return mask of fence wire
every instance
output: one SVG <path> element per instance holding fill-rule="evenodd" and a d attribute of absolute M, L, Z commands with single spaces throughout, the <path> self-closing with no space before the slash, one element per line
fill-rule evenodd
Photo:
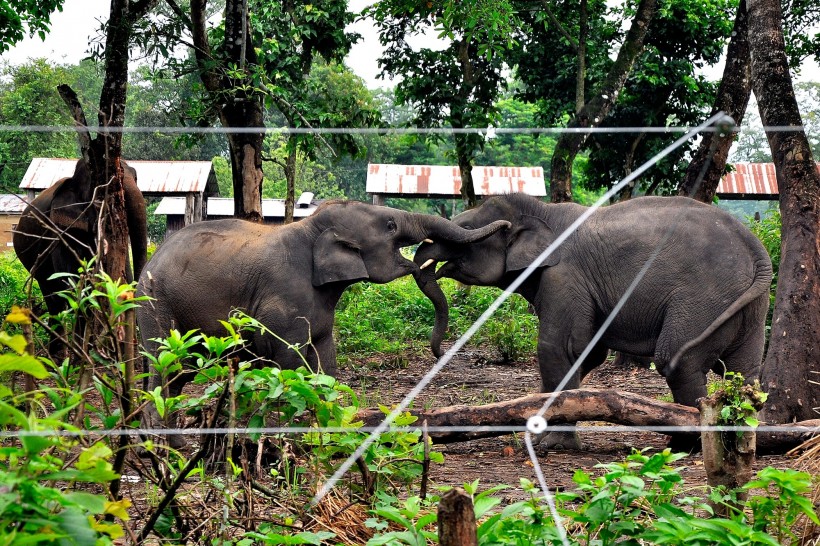
<path fill-rule="evenodd" d="M 378 135 L 431 134 L 441 135 L 480 134 L 489 139 L 502 134 L 542 134 L 683 133 L 678 139 L 608 190 L 530 264 L 496 299 L 377 426 L 347 427 L 227 427 L 188 429 L 174 428 L 106 429 L 84 429 L 28 431 L 0 431 L 0 439 L 39 436 L 94 437 L 114 437 L 133 435 L 142 437 L 179 435 L 189 437 L 193 436 L 243 434 L 281 435 L 321 433 L 360 433 L 368 435 L 320 488 L 312 500 L 313 505 L 317 505 L 364 453 L 385 431 L 418 432 L 421 426 L 393 426 L 394 422 L 498 309 L 535 270 L 548 257 L 598 209 L 630 183 L 666 156 L 699 134 L 708 132 L 727 133 L 740 131 L 732 119 L 720 112 L 694 128 L 683 126 L 650 127 L 588 128 L 515 128 L 495 127 L 454 129 L 450 128 L 384 128 L 262 127 L 240 128 L 210 127 L 86 127 L 88 131 L 157 134 L 235 134 L 264 132 L 270 134 L 345 134 Z M 808 433 L 820 432 L 820 427 L 779 425 L 735 426 L 605 425 L 600 426 L 550 425 L 544 416 L 584 361 L 652 265 L 665 241 L 676 228 L 673 224 L 594 337 L 541 408 L 520 425 L 498 426 L 425 426 L 429 433 L 453 433 L 495 435 L 523 433 L 527 451 L 545 498 L 564 545 L 569 543 L 535 450 L 533 441 L 534 435 L 552 432 L 620 432 L 699 433 L 707 431 L 736 432 Z M 0 125 L 0 132 L 66 133 L 76 131 L 78 127 L 65 125 Z M 769 126 L 764 131 L 788 132 L 805 130 L 800 126 Z"/>

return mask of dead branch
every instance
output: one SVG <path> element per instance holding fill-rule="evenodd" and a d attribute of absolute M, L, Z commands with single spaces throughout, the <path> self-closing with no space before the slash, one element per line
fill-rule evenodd
<path fill-rule="evenodd" d="M 560 392 L 543 416 L 552 425 L 582 421 L 600 421 L 628 426 L 657 427 L 698 427 L 700 423 L 700 411 L 696 408 L 661 401 L 625 391 L 594 389 L 578 389 Z M 538 413 L 552 394 L 542 393 L 480 406 L 461 405 L 444 407 L 427 411 L 417 409 L 409 410 L 420 422 L 427 421 L 429 437 L 436 443 L 442 444 L 466 441 L 509 434 L 503 427 L 524 427 L 528 418 Z M 820 431 L 820 419 L 785 425 L 795 431 L 777 432 L 766 431 L 757 433 L 757 448 L 759 453 L 783 453 L 807 440 Z M 362 420 L 365 426 L 376 426 L 385 418 L 384 413 L 377 409 L 366 409 L 358 412 L 357 419 Z M 442 427 L 461 427 L 461 430 L 441 430 Z M 462 429 L 476 427 L 470 431 Z"/>

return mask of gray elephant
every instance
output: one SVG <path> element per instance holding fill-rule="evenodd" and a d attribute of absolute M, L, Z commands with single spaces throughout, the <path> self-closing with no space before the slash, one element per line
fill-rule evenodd
<path fill-rule="evenodd" d="M 676 402 L 692 406 L 706 393 L 706 374 L 710 369 L 722 374 L 725 370 L 741 372 L 748 382 L 759 377 L 764 345 L 764 333 L 772 271 L 771 260 L 761 243 L 741 222 L 719 208 L 684 197 L 640 197 L 597 210 L 516 290 L 532 304 L 539 318 L 538 357 L 543 392 L 552 392 L 568 372 L 656 248 L 658 257 L 566 388 L 578 388 L 583 377 L 606 359 L 608 349 L 640 357 L 651 357 L 669 385 Z M 419 265 L 446 261 L 438 270 L 425 266 L 418 278 L 420 286 L 436 304 L 436 322 L 433 333 L 433 351 L 438 356 L 448 317 L 445 297 L 433 278 L 449 277 L 468 284 L 505 288 L 587 209 L 577 204 L 549 204 L 528 196 L 517 194 L 491 198 L 479 207 L 460 214 L 452 221 L 470 230 L 502 219 L 511 223 L 511 227 L 470 246 L 442 241 L 421 244 L 413 259 Z M 577 435 L 552 433 L 544 440 L 547 446 L 581 447 Z"/>
<path fill-rule="evenodd" d="M 152 339 L 167 336 L 172 328 L 185 332 L 196 328 L 209 335 L 225 334 L 221 324 L 234 309 L 240 309 L 261 322 L 287 344 L 268 334 L 252 334 L 247 343 L 253 353 L 271 360 L 284 368 L 298 368 L 304 357 L 312 369 L 333 375 L 336 370 L 336 355 L 333 335 L 334 309 L 344 290 L 353 283 L 365 280 L 376 283 L 386 283 L 405 275 L 418 273 L 418 266 L 401 254 L 401 248 L 430 239 L 462 244 L 480 240 L 507 226 L 506 222 L 496 222 L 477 230 L 467 230 L 439 217 L 412 213 L 353 201 L 324 202 L 309 218 L 284 226 L 261 225 L 236 219 L 208 221 L 188 226 L 170 236 L 153 255 L 142 274 L 138 284 L 138 294 L 150 296 L 152 300 L 137 311 L 137 320 L 143 344 L 149 353 L 155 353 L 158 345 Z M 177 395 L 188 378 L 183 374 L 166 385 L 171 395 Z M 161 385 L 163 379 L 154 371 L 148 384 L 151 390 Z M 148 426 L 160 425 L 153 408 L 148 408 Z M 299 355 L 288 345 L 309 342 Z"/>
<path fill-rule="evenodd" d="M 86 162 L 82 159 L 77 162 L 73 176 L 58 181 L 38 195 L 24 210 L 13 234 L 13 246 L 19 259 L 39 285 L 48 311 L 52 316 L 67 308 L 67 301 L 57 293 L 70 287 L 65 278 L 50 279 L 54 273 L 77 273 L 81 260 L 87 260 L 96 254 L 96 238 L 97 208 L 91 204 L 93 188 Z M 136 171 L 122 161 L 124 175 L 123 184 L 127 219 L 133 259 L 133 276 L 137 279 L 147 260 L 147 222 L 145 201 L 137 185 Z M 55 355 L 61 345 L 58 339 L 53 339 L 50 343 L 49 351 Z"/>

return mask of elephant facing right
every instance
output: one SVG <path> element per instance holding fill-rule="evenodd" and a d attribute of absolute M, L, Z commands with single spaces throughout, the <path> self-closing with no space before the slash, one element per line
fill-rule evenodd
<path fill-rule="evenodd" d="M 716 207 L 683 197 L 641 197 L 595 210 L 516 290 L 533 306 L 539 319 L 538 356 L 542 393 L 555 391 L 649 259 L 654 256 L 654 261 L 581 366 L 570 378 L 565 388 L 578 388 L 583 377 L 605 360 L 609 350 L 652 359 L 667 382 L 677 403 L 693 406 L 706 392 L 706 375 L 709 370 L 740 372 L 750 382 L 760 377 L 772 266 L 764 246 L 739 220 Z M 466 284 L 506 288 L 568 227 L 588 210 L 573 203 L 549 204 L 523 194 L 493 197 L 478 207 L 456 216 L 453 221 L 461 227 L 477 228 L 499 220 L 510 221 L 511 227 L 472 244 L 455 244 L 444 241 L 421 244 L 413 260 L 423 268 L 417 280 L 437 308 L 432 340 L 433 350 L 437 357 L 448 319 L 447 303 L 435 279 L 449 277 Z M 581 447 L 576 434 L 552 433 L 541 442 L 548 446 Z M 434 262 L 445 262 L 439 269 L 425 266 Z"/>

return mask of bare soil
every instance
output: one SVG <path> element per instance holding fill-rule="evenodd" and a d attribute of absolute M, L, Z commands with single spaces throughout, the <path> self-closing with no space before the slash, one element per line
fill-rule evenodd
<path fill-rule="evenodd" d="M 477 348 L 466 348 L 454 357 L 432 380 L 414 402 L 414 407 L 432 408 L 460 404 L 477 405 L 512 399 L 539 391 L 540 385 L 536 359 L 506 364 L 487 351 Z M 516 487 L 520 478 L 538 480 L 521 434 L 504 436 L 434 447 L 444 454 L 445 463 L 431 465 L 431 480 L 437 485 L 458 486 L 478 479 L 484 488 L 503 483 Z M 572 476 L 576 469 L 592 470 L 596 464 L 621 460 L 635 449 L 651 448 L 662 451 L 670 438 L 664 434 L 642 431 L 599 431 L 596 426 L 607 423 L 579 422 L 583 450 L 552 451 L 536 446 L 537 461 L 550 488 L 573 488 Z M 363 395 L 368 406 L 399 403 L 410 392 L 437 362 L 428 350 L 427 354 L 414 354 L 382 361 L 350 362 L 341 370 L 339 379 Z M 663 378 L 656 371 L 632 366 L 618 367 L 609 361 L 589 374 L 584 383 L 584 387 L 622 390 L 657 398 L 671 399 L 671 394 Z M 695 454 L 681 461 L 686 467 L 682 473 L 686 483 L 693 487 L 705 485 L 706 477 L 700 456 Z M 799 464 L 794 456 L 759 456 L 755 467 L 796 468 Z"/>

